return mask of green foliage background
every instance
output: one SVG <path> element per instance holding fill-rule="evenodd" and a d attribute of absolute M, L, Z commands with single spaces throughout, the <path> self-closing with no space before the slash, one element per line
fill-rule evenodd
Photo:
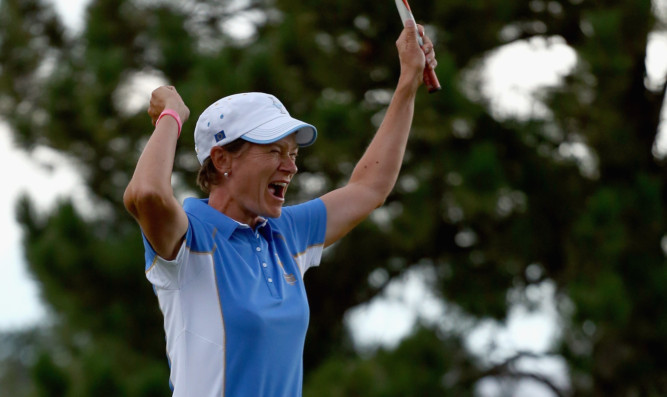
<path fill-rule="evenodd" d="M 666 89 L 646 86 L 645 58 L 649 33 L 666 30 L 650 0 L 484 0 L 414 0 L 410 3 L 436 42 L 442 91 L 435 95 L 419 94 L 413 132 L 400 181 L 385 206 L 389 223 L 367 221 L 325 254 L 324 264 L 306 277 L 312 316 L 305 352 L 305 396 L 473 396 L 479 379 L 532 380 L 559 396 L 667 396 L 667 270 L 665 254 L 667 171 L 653 149 Z M 0 392 L 9 396 L 161 396 L 169 394 L 161 315 L 151 289 L 141 272 L 143 252 L 138 228 L 122 207 L 121 196 L 152 127 L 144 111 L 128 111 L 123 87 L 132 76 L 157 74 L 178 88 L 195 118 L 215 98 L 242 91 L 268 91 L 280 97 L 294 115 L 317 125 L 320 133 L 317 145 L 303 152 L 296 187 L 290 189 L 292 203 L 302 201 L 342 184 L 374 132 L 399 74 L 394 42 L 399 32 L 397 12 L 391 2 L 254 0 L 226 3 L 214 1 L 92 0 L 81 33 L 67 32 L 50 4 L 42 0 L 0 0 L 0 116 L 10 125 L 13 139 L 27 152 L 42 144 L 62 152 L 78 163 L 96 212 L 86 215 L 66 200 L 47 213 L 38 212 L 29 196 L 16 204 L 29 268 L 55 317 L 52 325 L 0 335 Z M 559 37 L 577 52 L 577 64 L 561 85 L 541 93 L 550 113 L 540 118 L 498 118 L 470 79 L 486 56 L 505 44 L 534 37 Z M 432 291 L 460 315 L 460 324 L 446 329 L 438 322 L 421 325 L 396 348 L 357 353 L 343 324 L 346 311 L 379 295 L 386 284 L 369 283 L 371 273 L 393 279 L 418 266 L 430 268 Z M 523 351 L 501 363 L 473 355 L 465 345 L 465 336 L 483 320 L 505 321 L 511 304 L 536 304 L 526 290 L 549 280 L 554 283 L 562 330 L 546 356 L 560 357 L 568 366 L 569 387 L 516 364 L 535 355 Z M 186 124 L 177 155 L 176 182 L 179 195 L 194 192 L 193 119 Z M 231 36 L 222 26 L 239 14 L 255 26 L 255 34 L 241 41 Z M 562 149 L 582 142 L 590 150 L 593 166 L 585 165 Z"/>

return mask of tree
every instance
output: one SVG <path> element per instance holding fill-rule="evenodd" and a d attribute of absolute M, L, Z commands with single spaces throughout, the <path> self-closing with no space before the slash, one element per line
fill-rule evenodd
<path fill-rule="evenodd" d="M 307 395 L 389 395 L 472 394 L 475 382 L 486 377 L 538 380 L 560 395 L 659 395 L 667 393 L 665 356 L 667 324 L 660 312 L 667 297 L 665 255 L 660 245 L 666 230 L 665 202 L 667 185 L 664 160 L 651 155 L 666 91 L 645 86 L 646 45 L 650 31 L 661 28 L 648 1 L 413 1 L 413 10 L 426 10 L 438 54 L 438 74 L 444 90 L 434 95 L 420 95 L 409 150 L 397 188 L 385 204 L 385 222 L 367 221 L 326 253 L 322 266 L 306 275 L 312 317 L 305 352 Z M 195 118 L 211 101 L 229 93 L 254 90 L 277 93 L 293 114 L 319 127 L 319 144 L 302 152 L 301 173 L 291 200 L 295 203 L 342 184 L 374 131 L 399 73 L 393 42 L 399 31 L 395 9 L 372 2 L 249 1 L 239 6 L 201 0 L 180 3 L 95 0 L 87 8 L 85 28 L 80 35 L 67 35 L 50 6 L 39 0 L 4 0 L 0 7 L 0 114 L 11 126 L 15 140 L 27 150 L 47 144 L 77 160 L 98 212 L 86 215 L 66 201 L 49 213 L 37 213 L 29 198 L 21 199 L 16 211 L 24 229 L 27 258 L 46 300 L 58 316 L 48 341 L 28 340 L 42 352 L 27 364 L 39 390 L 64 390 L 67 395 L 165 395 L 167 378 L 160 313 L 140 272 L 142 251 L 138 228 L 122 208 L 121 196 L 151 127 L 143 111 L 127 110 L 121 88 L 133 75 L 158 72 L 181 91 Z M 379 351 L 369 357 L 356 354 L 341 322 L 346 311 L 383 291 L 367 282 L 371 272 L 380 270 L 391 279 L 424 262 L 435 270 L 433 283 L 441 297 L 471 318 L 504 320 L 511 304 L 507 290 L 523 291 L 548 279 L 557 285 L 564 320 L 562 337 L 551 353 L 567 359 L 572 390 L 561 390 L 533 373 L 520 372 L 512 365 L 520 356 L 491 367 L 470 354 L 458 335 L 433 328 L 418 330 L 394 351 Z M 535 37 L 560 37 L 578 53 L 577 65 L 561 85 L 543 94 L 548 117 L 526 119 L 498 118 L 474 89 L 463 83 L 489 52 L 511 42 Z M 194 190 L 194 160 L 190 121 L 177 154 L 176 179 L 180 195 Z M 241 41 L 224 32 L 224 22 L 243 12 L 257 29 L 251 37 Z M 596 165 L 588 170 L 564 149 L 583 142 Z M 529 269 L 541 269 L 536 278 Z"/>

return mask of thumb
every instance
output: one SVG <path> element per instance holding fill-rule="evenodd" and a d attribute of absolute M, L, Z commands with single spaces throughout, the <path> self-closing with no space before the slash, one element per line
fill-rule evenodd
<path fill-rule="evenodd" d="M 417 25 L 416 25 L 415 21 L 411 19 L 407 19 L 404 23 L 404 27 L 406 31 L 406 39 L 409 42 L 413 41 L 417 42 L 419 41 L 417 37 L 418 33 Z"/>
<path fill-rule="evenodd" d="M 404 27 L 410 31 L 410 33 L 416 32 L 417 30 L 415 21 L 412 19 L 406 19 L 404 22 Z"/>

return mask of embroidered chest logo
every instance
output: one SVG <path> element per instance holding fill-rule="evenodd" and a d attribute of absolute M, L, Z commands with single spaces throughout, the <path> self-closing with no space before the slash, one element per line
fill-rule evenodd
<path fill-rule="evenodd" d="M 295 274 L 288 274 L 285 269 L 277 253 L 275 255 L 277 262 L 280 266 L 283 272 L 283 275 L 287 283 L 291 285 L 295 285 L 297 281 L 295 276 L 293 275 Z"/>

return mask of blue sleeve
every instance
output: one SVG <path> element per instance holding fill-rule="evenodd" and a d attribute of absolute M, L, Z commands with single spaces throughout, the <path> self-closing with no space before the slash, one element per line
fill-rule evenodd
<path fill-rule="evenodd" d="M 291 237 L 295 239 L 296 247 L 299 251 L 292 254 L 297 254 L 304 251 L 309 247 L 317 245 L 323 245 L 326 231 L 326 208 L 322 200 L 318 198 L 298 205 L 284 207 L 281 216 L 278 221 L 283 232 L 291 236 L 284 236 L 287 238 Z"/>
<path fill-rule="evenodd" d="M 148 240 L 142 230 L 141 233 L 144 246 L 145 254 L 145 270 L 148 270 L 156 260 L 158 255 L 157 254 Z"/>
<path fill-rule="evenodd" d="M 146 237 L 142 229 L 141 233 L 144 246 L 145 254 L 145 270 L 147 271 L 152 266 L 159 260 L 166 263 L 172 263 L 176 261 L 167 261 L 162 258 L 157 254 L 152 246 Z M 188 228 L 185 237 L 185 246 L 190 247 L 193 245 L 193 239 L 195 226 L 201 223 L 197 219 L 186 213 L 188 217 Z"/>

